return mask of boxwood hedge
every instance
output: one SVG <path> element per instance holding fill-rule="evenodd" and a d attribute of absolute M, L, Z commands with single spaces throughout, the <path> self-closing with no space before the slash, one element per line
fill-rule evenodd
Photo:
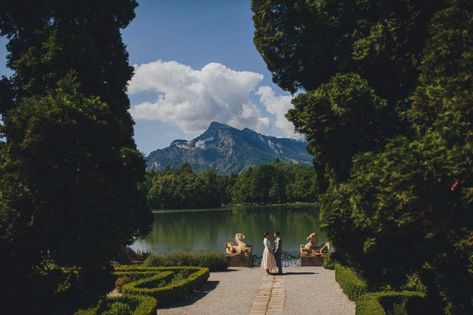
<path fill-rule="evenodd" d="M 193 291 L 204 285 L 209 276 L 209 269 L 204 267 L 151 267 L 129 266 L 121 266 L 116 268 L 116 272 L 117 276 L 135 276 L 141 272 L 150 277 L 146 277 L 123 284 L 122 291 L 125 295 L 147 295 L 156 298 L 158 306 L 166 306 L 182 299 Z"/>
<path fill-rule="evenodd" d="M 117 287 L 121 287 L 122 296 L 116 297 L 110 297 L 101 301 L 94 307 L 84 310 L 80 310 L 74 315 L 96 315 L 111 312 L 115 309 L 120 309 L 119 303 L 126 304 L 129 308 L 133 310 L 133 315 L 147 315 L 156 314 L 156 310 L 158 306 L 166 306 L 182 299 L 193 291 L 203 286 L 209 277 L 209 269 L 204 267 L 151 267 L 132 265 L 122 265 L 115 267 L 114 273 L 117 278 Z"/>
<path fill-rule="evenodd" d="M 368 293 L 368 287 L 365 281 L 358 277 L 350 268 L 342 266 L 343 265 L 337 264 L 335 266 L 335 276 L 336 280 L 339 284 L 343 291 L 348 296 L 350 300 L 355 301 L 364 294 Z"/>
<path fill-rule="evenodd" d="M 173 253 L 162 255 L 150 255 L 144 262 L 144 266 L 190 266 L 207 267 L 212 272 L 219 271 L 223 271 L 227 270 L 227 263 L 225 255 L 222 253 L 205 252 L 199 253 L 186 253 Z"/>
<path fill-rule="evenodd" d="M 360 297 L 356 302 L 356 315 L 388 315 L 392 314 L 394 315 L 431 314 L 427 309 L 424 293 L 411 291 L 402 291 L 398 292 L 392 291 L 385 291 L 383 292 L 375 292 L 366 294 Z"/>
<path fill-rule="evenodd" d="M 117 303 L 122 303 L 128 306 L 132 311 L 131 315 L 152 315 L 156 314 L 157 307 L 157 303 L 156 299 L 150 296 L 132 296 L 122 295 L 124 296 L 112 297 L 108 297 L 107 299 L 99 301 L 97 305 L 88 309 L 80 310 L 75 313 L 75 315 L 92 315 L 113 314 L 113 306 Z"/>
<path fill-rule="evenodd" d="M 428 309 L 428 305 L 424 293 L 415 291 L 388 291 L 368 292 L 368 287 L 366 282 L 355 274 L 350 268 L 337 264 L 335 266 L 335 277 L 341 288 L 350 299 L 356 302 L 356 315 L 401 315 L 424 314 L 432 314 Z"/>

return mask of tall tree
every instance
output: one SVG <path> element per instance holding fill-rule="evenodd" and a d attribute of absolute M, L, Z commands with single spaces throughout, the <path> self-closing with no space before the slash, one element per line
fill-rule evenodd
<path fill-rule="evenodd" d="M 6 142 L 0 146 L 0 239 L 3 310 L 9 313 L 63 314 L 72 312 L 75 308 L 95 301 L 114 287 L 110 263 L 122 246 L 133 243 L 134 238 L 145 235 L 150 227 L 151 215 L 140 187 L 144 177 L 144 162 L 132 139 L 132 120 L 128 112 L 129 102 L 126 93 L 126 86 L 132 72 L 119 31 L 134 17 L 135 0 L 92 1 L 7 1 L 0 6 L 0 33 L 8 38 L 8 65 L 15 74 L 1 85 L 2 104 L 0 109 L 4 122 L 1 132 Z"/>
<path fill-rule="evenodd" d="M 149 185 L 148 198 L 152 207 L 158 209 L 198 208 L 213 208 L 220 207 L 222 203 L 222 196 L 219 185 L 219 179 L 216 173 L 212 170 L 207 170 L 198 175 L 193 172 L 191 165 L 185 163 L 178 169 L 171 169 L 153 174 L 152 180 Z"/>
<path fill-rule="evenodd" d="M 313 168 L 307 165 L 291 164 L 287 164 L 277 161 L 272 164 L 263 164 L 253 168 L 249 168 L 240 174 L 232 188 L 232 202 L 237 204 L 252 203 L 261 203 L 265 204 L 270 203 L 276 203 L 295 202 L 299 201 L 306 202 L 312 202 L 316 200 L 316 175 Z"/>
<path fill-rule="evenodd" d="M 305 89 L 296 98 L 288 117 L 309 141 L 324 193 L 320 198 L 322 222 L 341 259 L 351 265 L 375 287 L 402 288 L 408 276 L 416 273 L 426 287 L 429 300 L 434 310 L 448 314 L 472 314 L 471 293 L 473 289 L 473 218 L 471 214 L 473 198 L 472 99 L 473 81 L 473 3 L 465 0 L 433 1 L 313 1 L 253 0 L 256 45 L 273 74 L 273 80 L 283 88 L 293 92 L 300 88 Z"/>
<path fill-rule="evenodd" d="M 311 90 L 317 88 L 320 84 L 328 82 L 333 75 L 340 72 L 353 72 L 361 74 L 382 98 L 401 100 L 414 89 L 418 72 L 419 59 L 418 55 L 422 52 L 428 32 L 428 23 L 433 13 L 447 1 L 406 0 L 398 1 L 365 1 L 337 0 L 308 1 L 304 0 L 252 0 L 252 7 L 254 14 L 253 19 L 255 27 L 254 42 L 273 75 L 273 81 L 284 89 L 293 92 L 299 89 Z"/>
<path fill-rule="evenodd" d="M 0 7 L 0 34 L 8 38 L 8 65 L 14 72 L 11 83 L 16 100 L 35 95 L 43 95 L 56 88 L 56 83 L 72 70 L 75 72 L 80 84 L 79 91 L 85 95 L 100 96 L 103 101 L 109 105 L 112 112 L 124 126 L 117 135 L 125 145 L 134 146 L 131 136 L 133 132 L 131 118 L 127 111 L 130 105 L 126 92 L 127 81 L 131 78 L 133 69 L 128 63 L 128 55 L 121 38 L 120 29 L 126 27 L 135 16 L 134 9 L 138 4 L 133 0 L 93 0 L 79 1 L 67 0 L 63 1 L 53 0 L 38 1 L 30 0 L 23 1 L 5 0 Z"/>

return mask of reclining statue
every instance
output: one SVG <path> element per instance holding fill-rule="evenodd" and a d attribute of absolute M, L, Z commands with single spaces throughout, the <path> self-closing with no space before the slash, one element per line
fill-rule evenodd
<path fill-rule="evenodd" d="M 235 242 L 235 243 L 230 242 L 226 242 L 224 245 L 227 255 L 232 255 L 251 254 L 252 250 L 252 249 L 251 245 L 247 245 L 244 241 L 246 237 L 244 234 L 240 233 L 236 233 L 234 238 Z"/>
<path fill-rule="evenodd" d="M 305 244 L 301 244 L 300 249 L 300 254 L 303 256 L 319 256 L 323 255 L 328 252 L 330 248 L 330 244 L 327 242 L 321 246 L 317 246 L 318 238 L 318 237 L 316 233 L 312 233 L 306 238 L 309 242 Z"/>

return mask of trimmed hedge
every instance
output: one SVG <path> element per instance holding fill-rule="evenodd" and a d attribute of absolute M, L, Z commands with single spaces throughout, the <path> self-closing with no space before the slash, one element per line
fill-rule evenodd
<path fill-rule="evenodd" d="M 112 310 L 113 308 L 113 304 L 117 302 L 126 304 L 132 311 L 131 315 L 152 315 L 156 314 L 157 308 L 157 303 L 156 299 L 150 296 L 142 295 L 144 296 L 132 296 L 122 295 L 124 296 L 113 297 L 102 300 L 95 306 L 91 308 L 77 311 L 74 315 L 95 315 L 111 313 L 113 314 Z"/>
<path fill-rule="evenodd" d="M 207 267 L 212 272 L 219 271 L 223 271 L 227 270 L 227 264 L 225 255 L 221 253 L 215 253 L 210 252 L 206 253 L 173 253 L 162 255 L 151 255 L 144 261 L 143 266 L 188 266 Z"/>
<path fill-rule="evenodd" d="M 355 274 L 353 270 L 336 263 L 335 268 L 335 278 L 344 292 L 351 300 L 356 302 L 356 315 L 401 315 L 428 314 L 432 313 L 428 309 L 424 293 L 416 291 L 385 291 L 368 293 L 368 287 L 366 282 Z"/>
<path fill-rule="evenodd" d="M 204 285 L 209 276 L 209 269 L 204 267 L 152 267 L 132 265 L 121 265 L 115 267 L 114 273 L 117 278 L 117 287 L 121 285 L 122 296 L 110 298 L 101 301 L 95 306 L 88 309 L 76 311 L 75 315 L 97 315 L 106 312 L 114 313 L 127 310 L 121 305 L 113 305 L 113 303 L 123 303 L 133 310 L 132 315 L 149 315 L 156 314 L 156 310 L 158 306 L 165 306 L 176 302 L 184 298 L 194 290 L 198 289 Z"/>
<path fill-rule="evenodd" d="M 384 292 L 375 292 L 366 294 L 360 297 L 356 302 L 356 315 L 394 315 L 430 314 L 426 308 L 425 294 L 413 291 L 402 291 L 398 292 L 392 291 L 386 291 Z"/>
<path fill-rule="evenodd" d="M 116 302 L 121 302 L 133 306 L 133 310 L 132 315 L 149 315 L 156 314 L 157 307 L 157 303 L 156 299 L 150 296 L 129 296 L 125 295 L 119 297 L 107 298 L 107 305 L 110 306 Z M 102 311 L 106 311 L 106 308 Z"/>
<path fill-rule="evenodd" d="M 102 303 L 103 303 L 103 300 L 100 300 L 98 304 L 92 307 L 86 309 L 82 309 L 78 310 L 73 314 L 75 315 L 95 315 L 100 313 L 98 312 Z"/>
<path fill-rule="evenodd" d="M 359 297 L 368 292 L 368 287 L 365 281 L 360 278 L 349 268 L 343 266 L 339 264 L 335 264 L 335 276 L 336 280 L 339 284 L 343 291 L 349 298 L 349 299 L 356 302 Z"/>
<path fill-rule="evenodd" d="M 147 295 L 156 298 L 158 306 L 165 306 L 176 302 L 184 298 L 194 290 L 198 289 L 204 285 L 209 276 L 209 269 L 204 267 L 151 267 L 129 266 L 120 266 L 115 268 L 117 276 L 126 276 L 135 275 L 140 272 L 144 275 L 149 275 L 154 272 L 156 273 L 151 276 L 132 281 L 123 285 L 122 292 L 126 295 Z M 157 286 L 161 281 L 165 282 L 163 286 Z"/>
<path fill-rule="evenodd" d="M 106 309 L 101 315 L 131 315 L 133 310 L 133 306 L 128 303 L 119 301 L 109 303 Z"/>

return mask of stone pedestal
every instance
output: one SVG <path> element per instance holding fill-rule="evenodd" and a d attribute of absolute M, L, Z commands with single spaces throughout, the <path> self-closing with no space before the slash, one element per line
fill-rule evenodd
<path fill-rule="evenodd" d="M 301 266 L 322 266 L 323 264 L 323 256 L 315 255 L 317 256 L 300 256 Z"/>
<path fill-rule="evenodd" d="M 231 255 L 227 254 L 226 257 L 227 265 L 230 267 L 252 267 L 252 263 L 253 263 L 251 255 Z"/>

